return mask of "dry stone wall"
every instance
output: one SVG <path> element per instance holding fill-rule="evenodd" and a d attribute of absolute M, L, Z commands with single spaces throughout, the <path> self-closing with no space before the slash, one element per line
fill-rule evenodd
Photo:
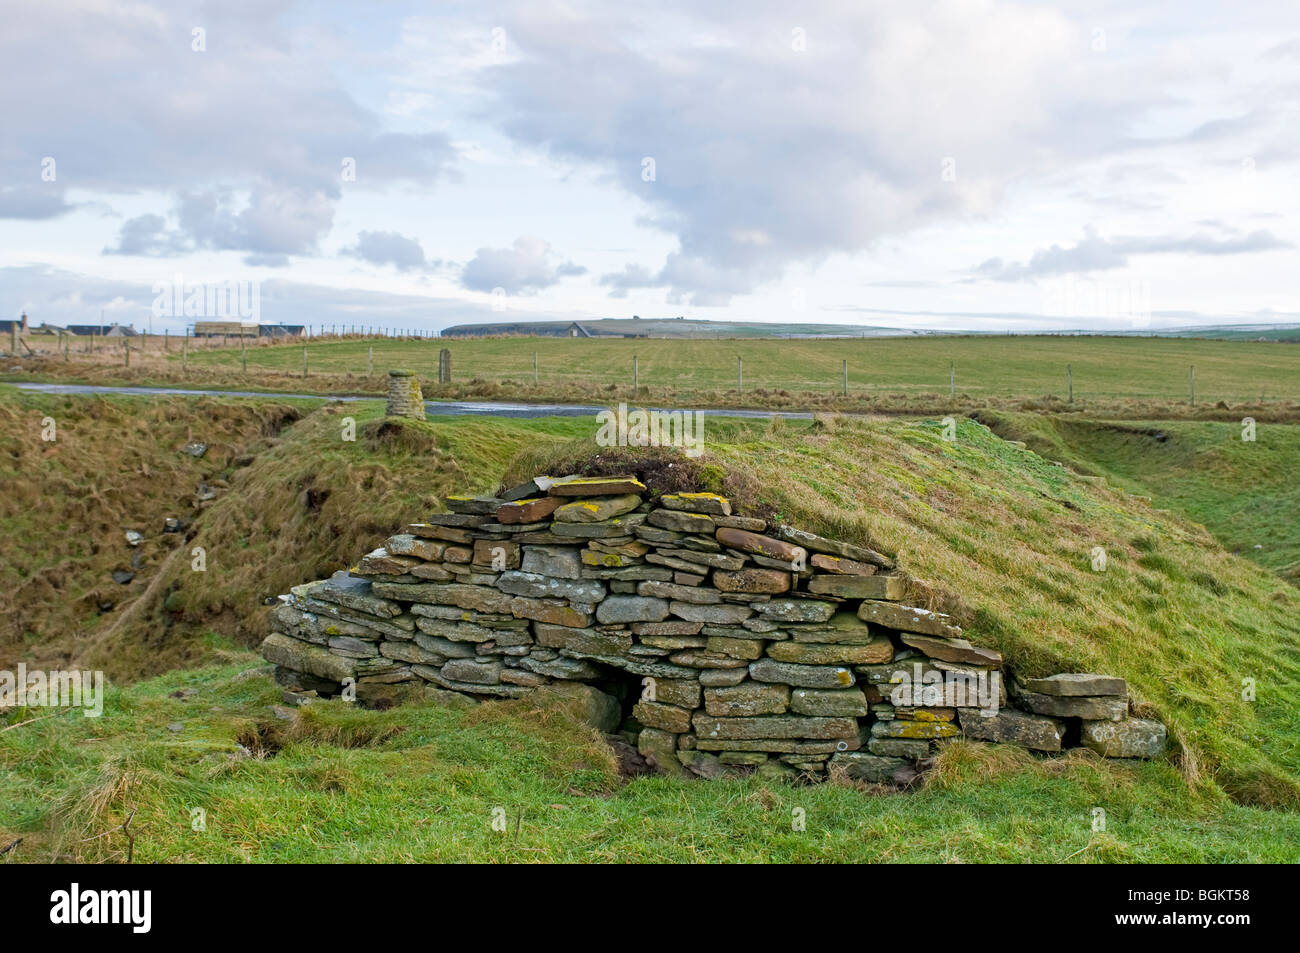
<path fill-rule="evenodd" d="M 1083 744 L 1108 757 L 1153 757 L 1165 748 L 1165 728 L 1157 721 L 1131 717 L 1126 684 L 1113 676 L 1070 673 L 1004 685 L 1002 656 L 970 642 L 950 617 L 908 603 L 909 581 L 888 554 L 735 512 L 728 499 L 713 493 L 670 493 L 653 497 L 635 476 L 586 478 L 539 477 L 489 498 L 450 497 L 448 512 L 408 526 L 345 572 L 295 588 L 272 611 L 272 633 L 261 647 L 293 701 L 337 695 L 384 706 L 418 695 L 509 698 L 586 683 L 612 696 L 596 706 L 606 729 L 634 736 L 641 755 L 660 772 L 708 776 L 752 772 L 820 778 L 830 770 L 871 782 L 906 784 L 928 766 L 938 744 L 959 736 L 1050 752 Z"/>

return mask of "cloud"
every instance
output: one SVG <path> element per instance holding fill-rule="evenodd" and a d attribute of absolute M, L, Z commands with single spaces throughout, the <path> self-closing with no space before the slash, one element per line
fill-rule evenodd
<path fill-rule="evenodd" d="M 999 281 L 1020 281 L 1071 273 L 1085 273 L 1125 267 L 1133 255 L 1182 254 L 1204 256 L 1236 255 L 1291 248 L 1293 243 L 1280 239 L 1269 230 L 1259 230 L 1237 237 L 1218 238 L 1202 235 L 1181 238 L 1166 236 L 1105 239 L 1089 228 L 1084 239 L 1072 246 L 1064 247 L 1056 244 L 1035 252 L 1027 262 L 1009 262 L 997 257 L 986 260 L 974 269 L 974 277 Z"/>
<path fill-rule="evenodd" d="M 336 50 L 325 26 L 312 31 L 293 30 L 286 2 L 211 4 L 198 0 L 120 5 L 62 0 L 16 0 L 6 5 L 0 52 L 7 73 L 23 81 L 0 84 L 5 145 L 0 150 L 0 182 L 37 181 L 45 156 L 57 160 L 58 186 L 114 194 L 160 193 L 174 197 L 176 226 L 164 233 L 153 220 L 128 222 L 109 253 L 167 255 L 186 249 L 236 250 L 267 259 L 314 253 L 333 221 L 333 210 L 345 191 L 433 185 L 449 177 L 454 154 L 448 135 L 439 131 L 393 132 L 340 83 Z M 0 189 L 0 217 L 47 218 L 69 210 L 60 193 L 33 186 Z M 191 30 L 200 23 L 206 31 L 206 50 L 193 50 Z"/>
<path fill-rule="evenodd" d="M 259 281 L 261 319 L 267 323 L 363 326 L 374 328 L 440 329 L 454 324 L 497 321 L 517 317 L 530 320 L 560 320 L 573 318 L 568 312 L 547 310 L 503 314 L 487 304 L 447 297 L 389 293 L 362 288 L 341 288 L 283 279 Z M 46 265 L 0 267 L 0 287 L 5 288 L 7 305 L 15 316 L 24 310 L 34 324 L 46 322 L 56 325 L 97 322 L 102 308 L 106 320 L 145 326 L 154 297 L 153 281 L 170 283 L 174 277 L 170 270 L 141 281 L 104 278 Z M 154 331 L 183 328 L 186 318 L 153 318 Z"/>
<path fill-rule="evenodd" d="M 42 186 L 7 186 L 0 189 L 0 218 L 38 220 L 54 218 L 73 210 L 74 206 L 66 201 L 63 190 L 50 185 Z"/>
<path fill-rule="evenodd" d="M 549 243 L 537 238 L 524 236 L 516 239 L 511 248 L 479 248 L 474 257 L 463 267 L 460 284 L 471 290 L 490 292 L 499 287 L 509 294 L 533 292 L 555 285 L 564 277 L 584 274 L 587 269 L 571 262 L 556 263 Z"/>
<path fill-rule="evenodd" d="M 903 5 L 851 5 L 822 1 L 801 6 L 799 22 L 807 45 L 799 49 L 786 8 L 761 2 L 737 19 L 728 9 L 669 3 L 650 11 L 577 2 L 560 11 L 518 6 L 506 29 L 520 56 L 489 71 L 485 80 L 496 101 L 490 112 L 513 139 L 563 160 L 596 164 L 616 185 L 646 202 L 646 223 L 676 236 L 680 246 L 655 277 L 676 298 L 720 303 L 778 277 L 791 262 L 819 263 L 832 254 L 861 252 L 880 240 L 941 219 L 983 214 L 993 209 L 1007 184 L 1064 158 L 1077 162 L 1125 145 L 1124 124 L 1148 105 L 1120 63 L 1098 72 L 1088 58 L 1089 33 L 1060 11 L 994 0 L 972 3 L 942 0 Z M 616 296 L 646 277 L 635 271 L 606 280 Z"/>
<path fill-rule="evenodd" d="M 377 265 L 392 264 L 400 271 L 419 270 L 426 266 L 425 254 L 418 240 L 406 237 L 397 232 L 387 231 L 362 231 L 358 235 L 356 244 L 342 249 L 341 254 L 357 258 Z"/>

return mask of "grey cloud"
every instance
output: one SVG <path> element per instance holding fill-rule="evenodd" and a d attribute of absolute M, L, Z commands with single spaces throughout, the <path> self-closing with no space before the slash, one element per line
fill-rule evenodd
<path fill-rule="evenodd" d="M 952 214 L 985 211 L 1006 183 L 1063 159 L 1079 161 L 1121 146 L 1125 122 L 1148 104 L 1121 64 L 1099 77 L 1075 51 L 1087 48 L 1087 32 L 1052 10 L 996 4 L 978 13 L 958 5 L 909 5 L 904 9 L 822 2 L 800 8 L 809 48 L 803 53 L 791 51 L 789 12 L 777 4 L 757 4 L 741 19 L 697 5 L 671 5 L 665 16 L 689 16 L 692 30 L 656 33 L 654 42 L 632 42 L 645 33 L 633 10 L 576 3 L 561 14 L 519 6 L 506 29 L 521 56 L 490 71 L 488 82 L 503 129 L 516 140 L 561 158 L 593 163 L 649 206 L 647 222 L 678 237 L 680 247 L 650 282 L 637 270 L 604 279 L 616 297 L 632 287 L 664 286 L 674 298 L 721 302 L 776 278 L 794 260 L 815 263 L 836 252 L 860 252 L 885 235 L 902 233 Z M 986 38 L 1017 34 L 1036 37 L 1011 58 L 985 47 Z M 713 35 L 726 41 L 695 49 L 688 38 Z M 956 159 L 956 182 L 941 176 L 944 157 Z M 642 176 L 646 157 L 654 160 L 654 177 Z"/>
<path fill-rule="evenodd" d="M 988 259 L 974 269 L 974 277 L 999 281 L 1019 281 L 1064 274 L 1094 272 L 1127 266 L 1132 256 L 1176 253 L 1206 256 L 1236 255 L 1290 248 L 1292 243 L 1278 238 L 1269 230 L 1257 230 L 1245 235 L 1222 238 L 1199 235 L 1187 237 L 1158 236 L 1105 239 L 1089 229 L 1084 239 L 1072 246 L 1053 245 L 1035 252 L 1027 262 L 1008 262 L 999 257 Z"/>
<path fill-rule="evenodd" d="M 509 294 L 534 292 L 558 283 L 562 278 L 585 273 L 586 269 L 571 262 L 553 263 L 554 256 L 549 243 L 537 238 L 524 236 L 515 240 L 511 248 L 479 248 L 474 257 L 464 267 L 461 274 L 461 284 L 470 290 L 490 292 L 499 287 Z"/>
<path fill-rule="evenodd" d="M 381 190 L 401 184 L 433 185 L 449 176 L 455 150 L 442 132 L 395 133 L 384 130 L 381 117 L 355 100 L 337 80 L 329 42 L 293 43 L 284 24 L 287 3 L 210 4 L 193 0 L 168 4 L 90 5 L 44 0 L 19 0 L 6 6 L 4 31 L 0 31 L 0 61 L 20 82 L 0 84 L 0 104 L 6 147 L 0 150 L 0 182 L 37 175 L 43 156 L 57 159 L 60 186 L 122 194 L 153 190 L 177 196 L 177 233 L 164 236 L 139 221 L 117 239 L 114 253 L 166 254 L 175 247 L 230 249 L 271 257 L 314 253 L 344 190 Z M 32 218 L 59 214 L 68 207 L 34 189 L 0 191 L 0 216 Z M 207 31 L 207 51 L 191 50 L 191 29 L 201 23 Z M 354 160 L 355 180 L 344 181 L 344 160 Z M 224 198 L 232 193 L 247 197 L 243 206 Z"/>
<path fill-rule="evenodd" d="M 54 218 L 70 211 L 75 207 L 67 202 L 62 189 L 52 185 L 34 186 L 7 186 L 0 189 L 0 218 L 39 220 Z"/>
<path fill-rule="evenodd" d="M 363 231 L 358 234 L 356 244 L 341 250 L 341 254 L 358 258 L 376 265 L 392 264 L 400 271 L 423 269 L 426 264 L 426 258 L 422 247 L 418 241 L 395 232 L 379 231 Z"/>
<path fill-rule="evenodd" d="M 451 298 L 383 293 L 360 288 L 327 287 L 289 280 L 277 279 L 259 282 L 261 319 L 268 323 L 302 324 L 317 327 L 330 324 L 439 330 L 452 324 L 493 321 L 522 317 L 539 320 L 572 319 L 570 312 L 530 311 L 525 315 L 506 310 L 505 315 L 489 306 Z M 171 283 L 174 274 L 163 269 L 151 280 L 139 282 L 102 278 L 45 265 L 0 267 L 0 286 L 5 289 L 7 306 L 15 314 L 25 310 L 32 322 L 60 325 L 97 322 L 102 308 L 107 320 L 147 327 L 154 295 L 152 281 Z M 167 327 L 178 331 L 186 319 L 152 319 L 155 332 Z M 242 276 L 222 274 L 208 278 L 223 280 Z M 203 280 L 206 276 L 185 274 L 186 280 Z"/>

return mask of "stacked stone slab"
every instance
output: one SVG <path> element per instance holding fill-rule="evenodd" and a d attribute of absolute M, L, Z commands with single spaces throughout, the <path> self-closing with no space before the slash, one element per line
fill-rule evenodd
<path fill-rule="evenodd" d="M 389 371 L 388 391 L 385 416 L 400 417 L 422 420 L 427 418 L 419 379 L 409 370 L 394 369 Z"/>
<path fill-rule="evenodd" d="M 1008 707 L 998 652 L 971 644 L 948 616 L 907 604 L 908 581 L 891 556 L 734 511 L 728 499 L 714 493 L 668 493 L 653 499 L 636 476 L 586 477 L 539 477 L 490 497 L 451 497 L 449 511 L 408 526 L 345 572 L 292 589 L 272 612 L 272 631 L 262 651 L 294 698 L 354 693 L 362 703 L 386 704 L 418 694 L 457 692 L 480 698 L 514 698 L 560 682 L 633 685 L 626 729 L 637 732 L 639 752 L 659 771 L 713 776 L 745 772 L 823 777 L 831 770 L 872 782 L 905 783 L 926 767 L 937 743 L 960 736 L 1059 752 L 1077 718 L 1083 742 L 1108 757 L 1151 757 L 1163 747 L 1163 726 L 1127 717 L 1127 693 L 1119 678 L 1064 675 L 1017 685 Z"/>

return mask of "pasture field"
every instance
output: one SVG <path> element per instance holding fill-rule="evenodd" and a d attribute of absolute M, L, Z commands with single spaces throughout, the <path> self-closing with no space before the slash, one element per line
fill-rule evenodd
<path fill-rule="evenodd" d="M 1275 408 L 1300 403 L 1300 345 L 1292 343 L 1178 338 L 1062 336 L 929 336 L 909 338 L 825 339 L 587 339 L 519 337 L 468 339 L 318 338 L 307 341 L 222 347 L 220 341 L 192 342 L 184 363 L 175 337 L 166 352 L 157 338 L 133 350 L 127 367 L 121 343 L 71 351 L 67 363 L 51 352 L 4 369 L 3 377 L 109 383 L 149 383 L 321 393 L 383 393 L 385 370 L 400 366 L 417 372 L 429 397 L 491 397 L 538 401 L 639 397 L 699 405 L 784 407 L 788 409 L 889 409 L 933 411 L 937 402 L 966 406 L 1009 400 L 1052 402 L 1055 410 L 1090 409 L 1121 403 L 1144 405 L 1148 417 L 1161 408 L 1188 407 L 1194 368 L 1196 409 L 1261 402 Z M 452 384 L 437 385 L 438 354 L 444 346 L 452 352 Z M 845 360 L 849 396 L 843 396 Z"/>
<path fill-rule="evenodd" d="M 951 368 L 959 394 L 975 397 L 1067 397 L 1066 365 L 1070 365 L 1076 400 L 1109 399 L 1183 400 L 1189 396 L 1189 368 L 1195 367 L 1196 394 L 1199 401 L 1300 400 L 1300 347 L 1280 343 L 1120 337 L 970 336 L 815 340 L 580 339 L 507 337 L 478 339 L 326 340 L 308 343 L 310 369 L 322 373 L 365 373 L 373 346 L 376 369 L 405 366 L 427 380 L 437 380 L 438 352 L 446 346 L 452 353 L 453 380 L 533 383 L 533 353 L 537 354 L 539 383 L 631 387 L 635 356 L 638 384 L 656 395 L 687 395 L 736 389 L 739 357 L 742 389 L 840 394 L 843 386 L 843 361 L 847 361 L 849 393 L 880 395 L 949 394 Z M 294 373 L 302 368 L 302 344 L 249 349 L 248 367 Z M 196 367 L 240 368 L 239 349 L 195 350 L 190 359 Z"/>
<path fill-rule="evenodd" d="M 1105 762 L 1085 752 L 1042 758 L 1011 748 L 951 744 L 922 789 L 901 794 L 829 784 L 808 788 L 752 779 L 711 784 L 621 775 L 611 748 L 571 715 L 541 699 L 453 708 L 427 702 L 381 712 L 329 702 L 283 718 L 279 693 L 251 649 L 266 631 L 265 599 L 344 565 L 451 492 L 474 492 L 596 452 L 589 418 L 432 418 L 424 423 L 382 421 L 382 404 L 187 398 L 148 399 L 19 394 L 1 387 L 7 482 L 45 474 L 0 510 L 6 537 L 25 541 L 2 581 L 16 605 L 3 647 L 8 658 L 106 667 L 113 685 L 103 719 L 22 710 L 5 713 L 0 740 L 0 841 L 24 840 L 4 861 L 124 859 L 123 820 L 134 811 L 135 860 L 404 860 L 1149 861 L 1293 861 L 1300 857 L 1300 731 L 1293 702 L 1300 685 L 1300 595 L 1271 570 L 1230 553 L 1198 523 L 1141 498 L 1141 481 L 1168 481 L 1168 466 L 1137 472 L 1107 438 L 1070 436 L 1043 451 L 1078 458 L 1067 470 L 972 420 L 961 421 L 953 444 L 933 418 L 710 421 L 704 467 L 714 467 L 782 518 L 840 538 L 871 540 L 891 552 L 980 643 L 1000 648 L 1022 674 L 1103 669 L 1125 677 L 1143 709 L 1169 724 L 1172 753 L 1152 763 Z M 1228 429 L 1187 427 L 1174 435 L 1183 455 L 1207 454 L 1201 493 L 1245 496 L 1253 461 L 1236 448 L 1213 462 Z M 128 556 L 123 527 L 146 531 L 137 580 L 119 587 L 105 577 Z M 518 838 L 491 832 L 493 807 L 520 821 Z M 35 435 L 44 416 L 60 420 L 60 443 L 44 446 Z M 175 512 L 187 522 L 185 536 L 161 535 L 159 519 Z M 1091 572 L 1088 551 L 1099 544 L 1111 554 L 1106 573 Z M 217 500 L 196 506 L 192 488 L 201 480 L 221 490 Z M 207 572 L 189 571 L 190 544 L 207 548 Z M 202 461 L 179 452 L 194 438 L 212 442 Z M 1273 456 L 1293 445 L 1290 431 L 1263 446 Z M 356 416 L 357 441 L 339 439 L 344 416 Z M 808 832 L 791 832 L 792 808 L 807 811 Z M 209 818 L 201 837 L 189 824 L 195 806 Z M 1092 808 L 1106 809 L 1107 830 L 1092 830 Z M 1258 698 L 1241 698 L 1242 678 L 1256 680 Z M 1072 471 L 1111 470 L 1106 481 Z"/>

